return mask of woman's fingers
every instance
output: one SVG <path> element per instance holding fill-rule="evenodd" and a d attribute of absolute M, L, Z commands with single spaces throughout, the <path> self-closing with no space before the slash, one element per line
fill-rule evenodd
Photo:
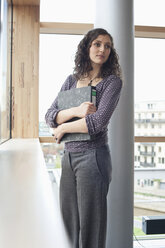
<path fill-rule="evenodd" d="M 94 106 L 90 106 L 88 109 L 88 113 L 91 113 L 89 114 L 94 113 L 96 112 L 96 107 Z"/>
<path fill-rule="evenodd" d="M 63 138 L 64 133 L 63 133 L 61 125 L 60 125 L 56 128 L 54 128 L 54 131 L 52 135 L 53 137 L 54 135 L 54 139 L 57 144 L 59 144 L 61 141 L 62 136 Z"/>
<path fill-rule="evenodd" d="M 93 103 L 89 102 L 85 102 L 83 103 L 79 106 L 79 110 L 80 116 L 78 117 L 84 117 L 89 114 L 96 112 L 96 108 Z"/>

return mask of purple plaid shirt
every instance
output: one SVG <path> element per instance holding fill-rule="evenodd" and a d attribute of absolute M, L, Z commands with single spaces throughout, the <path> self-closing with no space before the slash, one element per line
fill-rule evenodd
<path fill-rule="evenodd" d="M 65 150 L 72 152 L 78 152 L 96 148 L 107 144 L 108 140 L 108 133 L 107 135 L 108 128 L 107 128 L 111 117 L 118 103 L 122 86 L 122 82 L 121 79 L 114 75 L 110 75 L 99 82 L 96 86 L 96 106 L 97 110 L 95 113 L 87 115 L 85 118 L 89 134 L 94 135 L 94 139 L 85 141 L 75 141 L 65 143 Z M 59 112 L 58 107 L 58 99 L 56 98 L 47 112 L 45 116 L 46 123 L 51 127 L 54 128 L 58 126 L 55 120 L 58 112 Z M 72 75 L 68 76 L 61 89 L 61 91 L 68 90 L 76 87 L 77 81 Z"/>

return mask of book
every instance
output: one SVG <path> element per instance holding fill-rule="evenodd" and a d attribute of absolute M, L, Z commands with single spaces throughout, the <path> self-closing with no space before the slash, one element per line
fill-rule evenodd
<path fill-rule="evenodd" d="M 96 107 L 96 87 L 92 86 L 86 86 L 88 87 L 75 88 L 68 90 L 59 92 L 58 97 L 58 109 L 61 110 L 68 109 L 70 108 L 79 106 L 81 103 L 86 102 L 92 102 Z M 90 140 L 93 138 L 87 133 L 67 133 L 62 137 L 61 141 L 69 142 L 72 141 L 77 141 Z M 77 117 L 75 118 L 73 118 L 66 122 L 74 121 L 80 119 Z"/>

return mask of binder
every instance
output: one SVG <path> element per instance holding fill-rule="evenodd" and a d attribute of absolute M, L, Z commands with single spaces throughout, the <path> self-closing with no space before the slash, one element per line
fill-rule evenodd
<path fill-rule="evenodd" d="M 68 90 L 59 92 L 58 97 L 58 109 L 61 110 L 68 109 L 70 108 L 79 106 L 81 103 L 86 102 L 93 102 L 96 107 L 96 87 L 92 86 L 86 86 L 88 87 L 75 88 Z M 90 140 L 94 137 L 92 135 L 92 137 L 87 133 L 67 133 L 62 137 L 61 141 L 67 142 L 74 141 L 79 141 Z M 81 118 L 76 117 L 66 122 L 74 121 L 79 119 Z"/>

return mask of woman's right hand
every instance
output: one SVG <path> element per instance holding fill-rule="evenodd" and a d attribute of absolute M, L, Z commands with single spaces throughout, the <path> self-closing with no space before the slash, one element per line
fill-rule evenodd
<path fill-rule="evenodd" d="M 96 108 L 93 103 L 89 102 L 85 102 L 83 103 L 79 106 L 76 108 L 77 116 L 78 117 L 82 118 L 89 114 L 92 114 L 96 112 Z"/>

